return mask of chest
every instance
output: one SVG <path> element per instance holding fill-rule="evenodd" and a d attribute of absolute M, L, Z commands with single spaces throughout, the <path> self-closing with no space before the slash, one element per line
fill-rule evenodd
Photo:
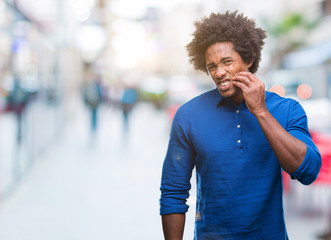
<path fill-rule="evenodd" d="M 245 109 L 218 109 L 211 114 L 202 114 L 197 118 L 193 118 L 191 121 L 191 140 L 198 155 L 212 154 L 218 152 L 249 151 L 253 151 L 269 148 L 268 142 L 256 118 L 251 114 L 247 108 Z"/>

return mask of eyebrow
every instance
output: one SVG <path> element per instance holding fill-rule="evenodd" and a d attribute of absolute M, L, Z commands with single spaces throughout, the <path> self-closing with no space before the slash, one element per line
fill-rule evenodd
<path fill-rule="evenodd" d="M 222 58 L 221 58 L 219 62 L 224 62 L 225 60 L 234 59 L 231 57 L 224 57 Z M 210 64 L 209 62 L 206 66 L 214 65 L 216 63 L 212 62 Z"/>

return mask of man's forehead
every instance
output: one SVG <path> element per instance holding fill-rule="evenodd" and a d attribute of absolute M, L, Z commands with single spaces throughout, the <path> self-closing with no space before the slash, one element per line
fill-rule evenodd
<path fill-rule="evenodd" d="M 239 54 L 234 50 L 234 46 L 233 43 L 229 42 L 219 42 L 221 43 L 216 43 L 207 48 L 205 55 L 206 59 L 212 58 L 216 58 L 219 59 L 229 57 L 233 57 L 237 54 Z"/>

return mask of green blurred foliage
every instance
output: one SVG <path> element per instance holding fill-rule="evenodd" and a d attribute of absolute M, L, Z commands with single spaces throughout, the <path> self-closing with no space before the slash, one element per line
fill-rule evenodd
<path fill-rule="evenodd" d="M 277 37 L 281 35 L 285 35 L 289 33 L 293 28 L 299 27 L 304 29 L 308 32 L 315 28 L 319 23 L 321 19 L 316 19 L 312 20 L 307 18 L 303 13 L 298 13 L 294 12 L 286 15 L 281 19 L 278 21 L 274 23 L 269 23 L 267 24 L 268 30 L 273 36 Z"/>
<path fill-rule="evenodd" d="M 269 34 L 274 40 L 272 55 L 272 65 L 275 67 L 280 67 L 282 59 L 285 55 L 298 49 L 305 46 L 307 42 L 308 37 L 319 24 L 322 20 L 319 18 L 313 18 L 306 13 L 302 12 L 290 12 L 275 20 L 265 19 L 266 28 Z"/>

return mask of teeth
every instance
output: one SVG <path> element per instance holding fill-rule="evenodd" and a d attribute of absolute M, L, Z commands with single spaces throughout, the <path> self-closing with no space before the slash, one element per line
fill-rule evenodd
<path fill-rule="evenodd" d="M 226 86 L 231 82 L 227 81 L 225 82 L 220 83 L 221 86 Z"/>

